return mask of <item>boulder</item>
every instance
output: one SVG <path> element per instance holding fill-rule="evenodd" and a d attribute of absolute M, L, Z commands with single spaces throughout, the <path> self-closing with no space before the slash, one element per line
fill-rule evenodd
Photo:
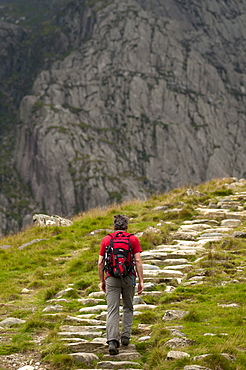
<path fill-rule="evenodd" d="M 51 215 L 51 216 L 44 214 L 34 214 L 33 217 L 33 224 L 36 226 L 42 226 L 40 227 L 49 226 L 70 226 L 74 223 L 70 220 L 65 218 L 63 218 L 57 215 Z"/>

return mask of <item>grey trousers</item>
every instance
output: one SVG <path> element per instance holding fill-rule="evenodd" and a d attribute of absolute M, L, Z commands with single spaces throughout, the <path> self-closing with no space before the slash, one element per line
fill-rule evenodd
<path fill-rule="evenodd" d="M 126 337 L 130 338 L 131 331 L 133 318 L 133 299 L 135 291 L 135 288 L 132 284 L 132 279 L 128 276 L 124 279 L 112 277 L 111 276 L 106 279 L 106 295 L 108 312 L 107 315 L 106 329 L 107 337 L 107 342 L 115 339 L 118 343 L 121 337 Z M 121 336 L 120 333 L 119 326 L 120 316 L 119 312 L 120 300 L 120 295 L 122 295 L 123 306 L 122 327 Z"/>

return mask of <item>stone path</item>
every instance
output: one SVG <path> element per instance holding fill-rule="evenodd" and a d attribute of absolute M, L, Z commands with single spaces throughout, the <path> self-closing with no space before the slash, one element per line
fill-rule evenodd
<path fill-rule="evenodd" d="M 144 296 L 161 294 L 161 291 L 151 290 L 161 283 L 166 283 L 166 293 L 174 291 L 179 284 L 193 285 L 202 283 L 203 275 L 187 279 L 187 275 L 193 268 L 192 260 L 206 254 L 204 246 L 208 241 L 217 241 L 228 235 L 232 235 L 234 228 L 240 225 L 242 219 L 246 218 L 246 211 L 231 212 L 231 208 L 235 209 L 235 201 L 237 207 L 244 203 L 246 196 L 244 192 L 219 202 L 225 208 L 198 208 L 201 218 L 184 222 L 176 232 L 172 234 L 173 243 L 169 245 L 160 245 L 153 249 L 142 253 L 145 283 L 145 290 L 141 298 L 136 296 L 134 304 L 134 316 L 145 310 L 153 309 L 157 306 L 144 303 Z M 142 357 L 136 350 L 135 345 L 131 344 L 125 348 L 120 347 L 119 355 L 113 356 L 108 355 L 108 348 L 106 344 L 105 331 L 107 307 L 101 300 L 105 298 L 103 292 L 93 292 L 80 303 L 95 303 L 90 307 L 82 307 L 76 317 L 67 316 L 67 321 L 77 322 L 77 325 L 65 325 L 61 327 L 59 334 L 71 352 L 71 356 L 79 363 L 85 364 L 95 369 L 102 369 L 141 368 L 139 361 Z M 187 338 L 182 331 L 182 327 L 168 327 L 174 337 L 165 344 L 174 349 L 167 354 L 168 360 L 190 356 L 185 352 L 175 351 L 175 347 L 188 347 L 193 341 Z M 168 323 L 179 315 L 181 316 L 188 313 L 177 311 L 167 311 L 162 319 Z M 143 337 L 138 339 L 143 341 L 148 340 L 151 334 L 144 337 L 146 326 L 141 324 L 138 329 L 143 331 Z M 196 365 L 184 367 L 185 370 L 200 369 L 205 368 Z M 103 359 L 98 359 L 101 354 Z M 221 221 L 214 221 L 220 218 Z"/>
<path fill-rule="evenodd" d="M 157 284 L 166 283 L 165 293 L 169 293 L 174 291 L 179 284 L 190 285 L 201 284 L 204 277 L 202 274 L 187 279 L 187 273 L 193 270 L 193 261 L 206 254 L 205 245 L 208 241 L 219 241 L 227 235 L 233 235 L 235 228 L 240 225 L 242 220 L 246 218 L 246 212 L 243 208 L 246 200 L 246 193 L 242 193 L 220 200 L 219 208 L 201 207 L 196 210 L 200 213 L 197 219 L 184 222 L 179 229 L 171 234 L 173 241 L 171 245 L 162 244 L 153 249 L 142 253 L 145 283 L 145 291 L 141 297 L 135 295 L 134 302 L 134 315 L 137 315 L 145 310 L 154 309 L 156 305 L 150 305 L 143 302 L 146 295 L 158 295 L 163 293 L 155 289 Z M 79 300 L 82 306 L 77 314 L 67 316 L 64 323 L 60 328 L 59 334 L 60 340 L 64 342 L 73 358 L 78 364 L 78 368 L 85 365 L 91 369 L 129 369 L 136 368 L 141 369 L 141 356 L 137 351 L 135 345 L 131 343 L 126 347 L 120 347 L 119 355 L 109 356 L 105 333 L 107 309 L 104 292 L 97 291 L 84 298 Z M 193 342 L 182 331 L 182 326 L 170 326 L 170 322 L 177 317 L 183 317 L 187 312 L 167 310 L 162 318 L 167 323 L 167 327 L 173 337 L 165 344 L 173 349 L 167 353 L 167 360 L 173 360 L 190 356 L 188 352 L 175 351 L 176 348 L 184 347 L 188 348 Z M 62 312 L 63 295 L 73 287 L 59 292 L 44 310 L 43 315 L 52 315 L 57 312 Z M 142 333 L 138 341 L 147 341 L 151 336 L 151 325 L 140 324 L 138 328 Z M 39 370 L 46 368 L 29 365 L 17 370 Z M 195 365 L 185 366 L 184 370 L 201 370 L 206 368 Z M 158 232 L 158 226 L 155 227 L 151 232 Z"/>

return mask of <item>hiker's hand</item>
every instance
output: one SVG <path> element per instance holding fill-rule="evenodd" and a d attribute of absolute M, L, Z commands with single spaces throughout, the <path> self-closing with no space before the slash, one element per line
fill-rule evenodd
<path fill-rule="evenodd" d="M 144 286 L 143 282 L 139 282 L 138 285 L 138 293 L 139 295 L 143 292 L 144 288 Z"/>
<path fill-rule="evenodd" d="M 106 293 L 106 286 L 105 282 L 106 281 L 100 283 L 100 289 L 104 292 Z"/>

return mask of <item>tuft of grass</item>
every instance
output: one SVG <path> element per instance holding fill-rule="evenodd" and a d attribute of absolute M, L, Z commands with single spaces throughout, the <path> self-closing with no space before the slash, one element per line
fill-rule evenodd
<path fill-rule="evenodd" d="M 207 356 L 204 360 L 204 364 L 206 364 L 208 366 L 212 366 L 213 369 L 218 370 L 225 370 L 223 369 L 230 370 L 235 370 L 236 368 L 235 364 L 231 363 L 230 360 L 229 360 L 222 355 L 220 354 L 213 354 L 209 356 Z"/>
<path fill-rule="evenodd" d="M 193 310 L 191 311 L 184 317 L 184 321 L 189 322 L 200 322 L 201 320 L 201 316 L 200 318 L 199 312 L 195 311 L 197 310 Z"/>
<path fill-rule="evenodd" d="M 57 293 L 61 290 L 63 289 L 63 287 L 61 283 L 56 283 L 58 284 L 53 285 L 47 289 L 45 290 L 44 295 L 44 300 L 46 301 L 54 298 Z"/>
<path fill-rule="evenodd" d="M 68 354 L 51 354 L 44 357 L 44 360 L 50 363 L 51 367 L 52 370 L 64 370 L 71 369 L 71 370 L 76 368 L 76 364 L 72 357 Z"/>
<path fill-rule="evenodd" d="M 9 355 L 15 353 L 22 352 L 33 349 L 34 347 L 31 336 L 27 333 L 18 333 L 13 335 L 12 340 L 8 343 L 1 343 L 0 346 L 0 355 Z"/>
<path fill-rule="evenodd" d="M 157 321 L 157 317 L 155 312 L 153 311 L 146 311 L 142 313 L 138 316 L 139 323 L 140 322 L 144 324 L 152 324 L 156 322 Z"/>

